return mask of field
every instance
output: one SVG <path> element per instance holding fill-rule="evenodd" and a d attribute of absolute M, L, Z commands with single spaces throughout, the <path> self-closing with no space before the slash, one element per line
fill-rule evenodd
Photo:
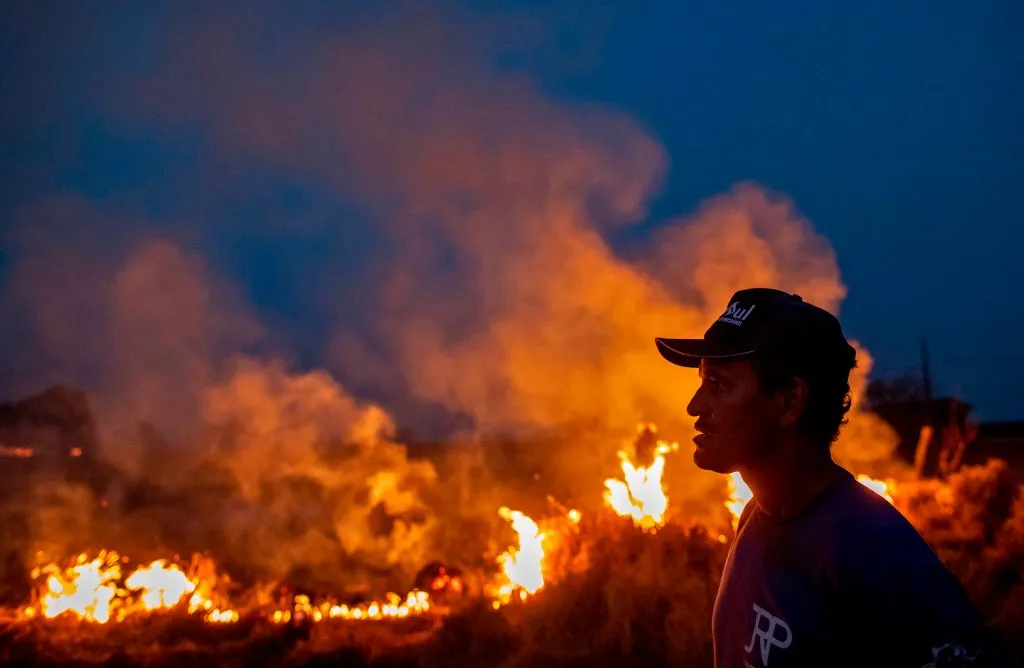
<path fill-rule="evenodd" d="M 438 599 L 438 605 L 425 615 L 390 621 L 369 621 L 293 619 L 283 624 L 245 613 L 235 624 L 211 624 L 181 609 L 132 616 L 121 623 L 89 624 L 67 619 L 16 621 L 9 617 L 3 627 L 0 660 L 6 665 L 254 665 L 448 666 L 469 665 L 534 666 L 711 666 L 710 613 L 729 537 L 704 527 L 670 520 L 656 532 L 645 532 L 611 513 L 582 521 L 572 529 L 565 522 L 545 556 L 545 586 L 524 601 L 497 606 L 475 585 Z M 965 469 L 945 481 L 905 482 L 894 490 L 895 503 L 906 513 L 962 581 L 1017 661 L 1024 658 L 1024 503 L 1020 482 L 997 460 L 986 466 Z"/>

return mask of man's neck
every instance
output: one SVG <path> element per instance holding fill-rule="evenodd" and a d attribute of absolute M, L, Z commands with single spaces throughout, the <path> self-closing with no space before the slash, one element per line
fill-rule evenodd
<path fill-rule="evenodd" d="M 755 466 L 747 467 L 739 472 L 751 490 L 754 498 L 763 512 L 773 517 L 784 518 L 798 514 L 832 482 L 838 478 L 842 470 L 832 459 L 829 451 L 825 450 L 820 454 L 808 449 L 795 446 L 791 448 L 785 448 L 777 456 Z"/>

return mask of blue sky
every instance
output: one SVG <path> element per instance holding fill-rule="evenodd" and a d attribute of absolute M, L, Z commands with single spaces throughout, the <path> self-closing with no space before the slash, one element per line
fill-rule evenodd
<path fill-rule="evenodd" d="M 847 295 L 840 310 L 847 332 L 870 349 L 881 375 L 917 368 L 920 338 L 929 339 L 937 392 L 959 392 L 986 419 L 1023 419 L 1024 319 L 1017 287 L 1024 284 L 1024 187 L 1024 42 L 1018 39 L 1024 20 L 1021 4 L 997 0 L 969 3 L 909 1 L 901 3 L 739 2 L 622 3 L 465 3 L 431 7 L 410 2 L 391 17 L 370 3 L 248 3 L 244 12 L 194 3 L 32 3 L 6 6 L 0 26 L 0 122 L 0 221 L 9 230 L 0 249 L 0 271 L 8 270 L 26 250 L 18 241 L 33 217 L 56 202 L 74 202 L 74 222 L 124 245 L 129 237 L 164 234 L 207 257 L 214 273 L 237 288 L 271 334 L 274 348 L 287 348 L 307 367 L 323 363 L 336 319 L 372 309 L 365 287 L 381 280 L 387 248 L 376 217 L 410 189 L 382 187 L 369 198 L 358 187 L 360 172 L 402 168 L 401 156 L 378 162 L 346 157 L 376 152 L 375 138 L 352 132 L 337 150 L 321 141 L 317 124 L 332 116 L 308 116 L 302 103 L 250 114 L 253 99 L 320 101 L 315 66 L 327 45 L 337 59 L 362 57 L 349 38 L 375 34 L 380 24 L 398 24 L 383 48 L 410 49 L 438 34 L 446 40 L 417 76 L 473 81 L 474 100 L 486 100 L 491 80 L 501 78 L 503 95 L 521 80 L 531 97 L 524 107 L 610 109 L 660 146 L 665 167 L 637 222 L 608 236 L 618 248 L 642 247 L 658 230 L 739 182 L 753 182 L 787 196 L 833 247 Z M 377 109 L 339 110 L 340 122 L 372 129 Z M 327 295 L 309 286 L 348 282 L 352 289 Z M 345 76 L 374 78 L 374 61 L 368 61 Z M 28 373 L 12 361 L 10 376 Z M 6 383 L 6 392 L 29 385 Z"/>

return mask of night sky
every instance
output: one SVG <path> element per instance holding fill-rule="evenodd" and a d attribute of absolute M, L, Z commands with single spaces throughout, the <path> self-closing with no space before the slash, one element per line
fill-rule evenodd
<path fill-rule="evenodd" d="M 852 3 L 794 2 L 562 3 L 408 3 L 385 13 L 373 3 L 238 3 L 235 7 L 183 2 L 6 2 L 0 16 L 0 220 L 4 226 L 0 280 L 6 284 L 37 218 L 60 218 L 74 244 L 122 246 L 143 233 L 171 236 L 184 248 L 200 252 L 214 272 L 250 303 L 275 350 L 288 350 L 302 367 L 322 365 L 338 317 L 367 309 L 365 285 L 381 279 L 378 215 L 396 195 L 380 188 L 369 207 L 358 188 L 336 185 L 379 163 L 347 162 L 346 152 L 373 153 L 354 132 L 337 148 L 317 139 L 322 118 L 304 113 L 321 98 L 314 67 L 330 44 L 340 60 L 362 57 L 351 42 L 382 29 L 411 62 L 431 61 L 445 77 L 472 79 L 474 94 L 521 84 L 547 108 L 607 109 L 628 119 L 661 146 L 665 169 L 637 220 L 607 232 L 615 248 L 632 253 L 667 223 L 739 183 L 753 183 L 786 196 L 832 245 L 847 293 L 839 312 L 847 332 L 875 357 L 875 376 L 918 369 L 922 337 L 929 341 L 937 393 L 959 393 L 987 420 L 1024 419 L 1024 307 L 1019 293 L 1024 283 L 1024 39 L 1024 5 L 1010 0 L 867 2 Z M 21 328 L 5 337 L 5 398 L 63 379 L 19 365 Z M 381 107 L 352 115 L 338 110 L 339 122 L 369 126 Z M 260 112 L 258 100 L 305 100 Z M 372 78 L 376 62 L 369 58 L 357 70 Z M 327 294 L 315 288 L 329 283 L 351 288 Z M 401 161 L 380 161 L 385 171 Z"/>

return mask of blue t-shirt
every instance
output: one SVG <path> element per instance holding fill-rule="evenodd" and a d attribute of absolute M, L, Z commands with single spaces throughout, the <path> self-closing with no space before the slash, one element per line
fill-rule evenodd
<path fill-rule="evenodd" d="M 845 472 L 806 508 L 794 517 L 777 519 L 763 513 L 752 500 L 746 508 L 725 565 L 713 615 L 713 633 L 716 668 L 812 668 L 851 666 L 908 668 L 1005 665 L 994 659 L 995 648 L 982 650 L 983 625 L 959 582 L 942 564 L 924 540 L 896 508 Z M 952 663 L 945 662 L 954 655 L 960 656 Z"/>

